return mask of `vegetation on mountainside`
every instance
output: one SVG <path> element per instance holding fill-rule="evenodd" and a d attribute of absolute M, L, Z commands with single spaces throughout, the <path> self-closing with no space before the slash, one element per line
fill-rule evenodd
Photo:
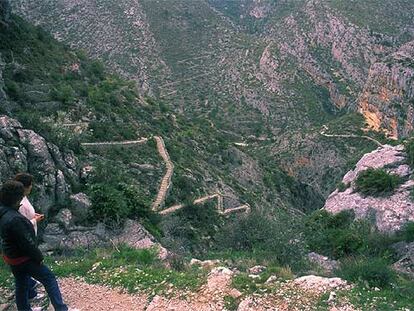
<path fill-rule="evenodd" d="M 404 145 L 405 151 L 408 157 L 407 159 L 407 163 L 409 164 L 411 168 L 414 168 L 414 139 L 409 139 Z"/>
<path fill-rule="evenodd" d="M 325 210 L 319 210 L 307 217 L 305 224 L 305 233 L 304 235 L 311 250 L 323 254 L 332 258 L 339 259 L 349 256 L 366 256 L 370 257 L 381 256 L 387 253 L 388 248 L 393 240 L 389 238 L 386 234 L 382 234 L 373 228 L 369 222 L 360 220 L 356 222 L 353 211 L 344 211 L 335 215 L 330 213 Z"/>
<path fill-rule="evenodd" d="M 413 281 L 406 276 L 395 272 L 391 265 L 399 258 L 395 257 L 395 251 L 392 246 L 394 243 L 402 241 L 409 242 L 412 237 L 410 233 L 412 228 L 410 224 L 399 232 L 391 235 L 379 232 L 369 221 L 355 220 L 352 212 L 347 211 L 334 215 L 323 210 L 319 210 L 308 216 L 305 222 L 305 228 L 304 235 L 310 250 L 339 260 L 340 266 L 335 274 L 355 284 L 355 288 L 350 291 L 340 291 L 337 298 L 346 297 L 355 307 L 359 307 L 363 310 L 398 310 L 411 307 L 414 296 Z M 327 297 L 323 297 L 320 302 L 321 306 L 327 306 Z"/>
<path fill-rule="evenodd" d="M 364 195 L 371 196 L 384 196 L 391 195 L 394 191 L 403 181 L 401 177 L 397 175 L 387 173 L 384 169 L 375 169 L 369 168 L 359 174 L 355 182 L 356 190 Z"/>
<path fill-rule="evenodd" d="M 327 0 L 328 4 L 337 10 L 355 24 L 362 27 L 368 27 L 372 32 L 389 35 L 400 35 L 404 30 L 406 26 L 412 22 L 412 13 L 414 9 L 414 5 L 411 1 L 401 0 L 354 0 L 351 5 L 349 0 Z"/>
<path fill-rule="evenodd" d="M 248 156 L 235 147 L 234 143 L 243 139 L 239 134 L 217 130 L 214 108 L 209 115 L 213 120 L 206 119 L 203 115 L 192 115 L 191 120 L 179 115 L 174 115 L 169 105 L 163 101 L 140 97 L 133 83 L 108 73 L 99 61 L 90 61 L 82 52 L 73 52 L 66 46 L 57 42 L 40 28 L 32 26 L 17 16 L 13 16 L 9 26 L 0 25 L 1 55 L 4 65 L 3 75 L 6 83 L 6 91 L 11 100 L 1 107 L 2 112 L 18 119 L 26 127 L 34 130 L 62 149 L 75 151 L 81 164 L 94 167 L 88 177 L 75 187 L 76 191 L 85 192 L 91 197 L 93 204 L 90 221 L 102 221 L 115 227 L 129 217 L 138 219 L 154 234 L 171 240 L 176 233 L 161 233 L 162 229 L 175 222 L 167 217 L 164 224 L 149 209 L 156 194 L 165 169 L 151 136 L 162 135 L 175 167 L 171 190 L 167 198 L 166 207 L 180 203 L 187 203 L 218 188 L 214 181 L 220 180 L 236 191 L 235 195 L 243 202 L 262 204 L 270 207 L 270 202 L 283 201 L 289 206 L 311 210 L 321 205 L 321 198 L 316 195 L 311 187 L 305 187 L 281 170 L 268 154 L 251 151 Z M 212 209 L 198 206 L 186 215 L 178 215 L 175 224 L 181 228 L 186 252 L 204 252 L 210 242 L 205 243 L 207 236 L 215 236 L 210 229 L 221 225 L 214 213 L 205 219 L 205 213 Z M 146 144 L 132 146 L 82 147 L 81 142 L 116 141 L 135 139 L 148 136 L 149 140 Z M 233 172 L 244 170 L 242 156 L 257 164 L 259 179 L 253 183 L 242 180 Z M 262 123 L 252 128 L 260 135 L 268 130 Z M 198 250 L 202 244 L 203 250 Z"/>

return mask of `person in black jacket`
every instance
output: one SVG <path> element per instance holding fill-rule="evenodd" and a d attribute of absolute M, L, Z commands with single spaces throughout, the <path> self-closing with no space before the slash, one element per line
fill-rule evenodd
<path fill-rule="evenodd" d="M 2 242 L 3 257 L 6 263 L 10 266 L 15 279 L 15 292 L 16 304 L 19 311 L 32 311 L 28 297 L 29 291 L 28 287 L 30 276 L 42 283 L 48 294 L 54 309 L 58 311 L 67 311 L 68 307 L 63 302 L 60 290 L 54 274 L 43 263 L 43 256 L 37 245 L 35 233 L 32 225 L 28 219 L 21 215 L 18 211 L 20 203 L 24 195 L 24 187 L 22 183 L 15 181 L 9 181 L 4 183 L 0 191 L 0 201 L 2 206 L 0 206 L 0 234 Z"/>

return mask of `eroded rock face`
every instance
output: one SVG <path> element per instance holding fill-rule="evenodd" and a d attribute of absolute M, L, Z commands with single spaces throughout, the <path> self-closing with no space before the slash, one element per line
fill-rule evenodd
<path fill-rule="evenodd" d="M 402 256 L 397 262 L 393 264 L 393 268 L 397 271 L 401 273 L 403 273 L 409 276 L 414 279 L 414 242 L 413 242 L 406 245 L 405 244 L 404 250 Z"/>
<path fill-rule="evenodd" d="M 12 177 L 19 172 L 27 172 L 31 174 L 35 177 L 35 184 L 32 199 L 36 208 L 47 215 L 50 209 L 64 202 L 70 193 L 71 187 L 66 177 L 77 178 L 76 159 L 72 153 L 63 153 L 54 145 L 49 143 L 42 137 L 33 131 L 23 128 L 19 122 L 6 116 L 0 116 L 0 180 L 4 181 Z"/>
<path fill-rule="evenodd" d="M 11 10 L 10 4 L 8 0 L 0 0 L 0 22 L 4 22 L 6 23 L 8 22 L 10 18 Z"/>
<path fill-rule="evenodd" d="M 324 207 L 327 211 L 334 213 L 338 213 L 344 210 L 353 210 L 357 218 L 372 218 L 375 222 L 378 229 L 384 232 L 393 232 L 398 230 L 406 223 L 410 221 L 414 221 L 414 204 L 410 196 L 410 190 L 414 185 L 414 181 L 411 180 L 412 171 L 409 166 L 405 164 L 406 155 L 403 146 L 389 146 L 387 145 L 363 156 L 361 160 L 357 163 L 356 168 L 345 175 L 342 182 L 349 186 L 345 191 L 341 192 L 338 190 L 334 191 L 328 198 Z M 391 195 L 387 197 L 366 197 L 355 191 L 355 182 L 359 173 L 369 168 L 383 168 L 390 173 L 399 175 L 407 180 Z"/>
<path fill-rule="evenodd" d="M 391 137 L 396 139 L 408 136 L 414 131 L 414 109 L 411 103 L 414 99 L 414 40 L 402 46 L 397 52 L 392 54 L 384 60 L 373 64 L 370 69 L 368 79 L 365 85 L 359 104 L 359 111 L 364 115 L 369 127 L 377 131 L 384 131 Z"/>
<path fill-rule="evenodd" d="M 3 77 L 4 64 L 3 63 L 1 53 L 0 55 L 0 103 L 3 104 L 5 102 L 6 98 L 6 94 L 4 90 L 5 85 Z"/>

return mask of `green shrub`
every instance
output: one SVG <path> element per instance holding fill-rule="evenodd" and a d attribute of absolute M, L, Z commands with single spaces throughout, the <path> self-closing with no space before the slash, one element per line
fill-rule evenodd
<path fill-rule="evenodd" d="M 354 282 L 363 282 L 372 287 L 376 287 L 383 288 L 390 287 L 392 283 L 396 281 L 397 275 L 388 265 L 388 264 L 384 259 L 378 258 L 363 258 L 355 260 L 351 259 L 343 262 L 339 271 L 338 272 L 339 276 L 349 281 Z"/>
<path fill-rule="evenodd" d="M 230 219 L 221 229 L 216 236 L 214 248 L 218 251 L 249 252 L 264 260 L 276 261 L 279 265 L 290 266 L 295 270 L 299 270 L 303 268 L 305 264 L 303 260 L 306 251 L 301 234 L 302 229 L 301 220 L 294 218 L 290 215 L 285 214 L 281 212 L 276 216 L 266 215 L 258 211 L 254 211 L 247 216 Z"/>
<path fill-rule="evenodd" d="M 407 161 L 409 165 L 413 168 L 414 166 L 414 139 L 410 138 L 412 139 L 409 140 L 404 144 L 406 153 L 407 153 Z"/>
<path fill-rule="evenodd" d="M 410 223 L 406 223 L 399 233 L 400 234 L 398 234 L 401 239 L 406 241 L 407 242 L 413 242 L 414 240 L 414 222 L 408 222 Z"/>
<path fill-rule="evenodd" d="M 130 212 L 127 202 L 124 199 L 123 193 L 110 185 L 102 184 L 95 184 L 90 187 L 90 191 L 92 204 L 92 208 L 93 220 L 98 221 L 103 221 L 107 224 L 112 224 L 117 225 L 123 222 L 128 216 Z"/>
<path fill-rule="evenodd" d="M 97 221 L 102 221 L 109 225 L 114 225 L 116 226 L 122 223 L 128 218 L 141 220 L 144 224 L 148 225 L 148 229 L 153 229 L 149 231 L 156 235 L 160 235 L 159 229 L 157 228 L 160 218 L 151 211 L 149 203 L 143 200 L 143 195 L 137 187 L 121 183 L 117 184 L 105 183 L 95 183 L 89 187 L 89 192 L 91 196 L 92 206 L 92 220 Z"/>
<path fill-rule="evenodd" d="M 360 173 L 356 181 L 356 190 L 361 193 L 365 195 L 372 196 L 383 196 L 388 195 L 394 192 L 398 185 L 402 183 L 402 178 L 397 175 L 388 174 L 385 170 L 381 169 L 374 169 L 370 168 Z"/>
<path fill-rule="evenodd" d="M 350 184 L 346 184 L 342 182 L 340 182 L 337 186 L 337 188 L 339 192 L 343 192 L 350 187 Z"/>
<path fill-rule="evenodd" d="M 311 250 L 337 259 L 353 255 L 378 256 L 388 256 L 387 248 L 392 242 L 392 238 L 385 234 L 380 233 L 373 225 L 366 221 L 354 221 L 354 215 L 353 211 L 343 211 L 337 214 L 331 214 L 324 210 L 319 210 L 308 216 L 305 222 L 305 237 L 309 247 Z"/>

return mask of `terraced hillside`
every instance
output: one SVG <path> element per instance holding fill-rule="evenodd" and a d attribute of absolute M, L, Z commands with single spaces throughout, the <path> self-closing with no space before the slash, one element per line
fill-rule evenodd
<path fill-rule="evenodd" d="M 185 118 L 202 119 L 224 135 L 231 135 L 236 142 L 254 141 L 248 148 L 253 155 L 263 148 L 296 177 L 314 186 L 321 195 L 328 195 L 340 174 L 365 151 L 369 150 L 372 146 L 360 151 L 358 142 L 326 140 L 319 135 L 321 125 L 331 122 L 347 131 L 365 126 L 355 121 L 348 129 L 338 117 L 358 109 L 357 101 L 364 88 L 370 66 L 398 49 L 401 44 L 413 39 L 413 4 L 403 0 L 357 1 L 351 7 L 344 1 L 295 0 L 275 1 L 198 1 L 176 0 L 172 1 L 128 0 L 99 2 L 91 1 L 81 2 L 73 1 L 60 2 L 40 1 L 35 4 L 25 0 L 12 1 L 15 11 L 52 32 L 55 37 L 75 47 L 84 49 L 89 56 L 101 59 L 113 70 L 125 77 L 135 79 L 141 91 L 163 100 L 174 113 Z M 323 150 L 332 155 L 327 163 L 319 158 Z M 386 27 L 381 27 L 381 20 L 387 20 Z M 387 9 L 391 4 L 394 9 L 391 14 Z"/>

